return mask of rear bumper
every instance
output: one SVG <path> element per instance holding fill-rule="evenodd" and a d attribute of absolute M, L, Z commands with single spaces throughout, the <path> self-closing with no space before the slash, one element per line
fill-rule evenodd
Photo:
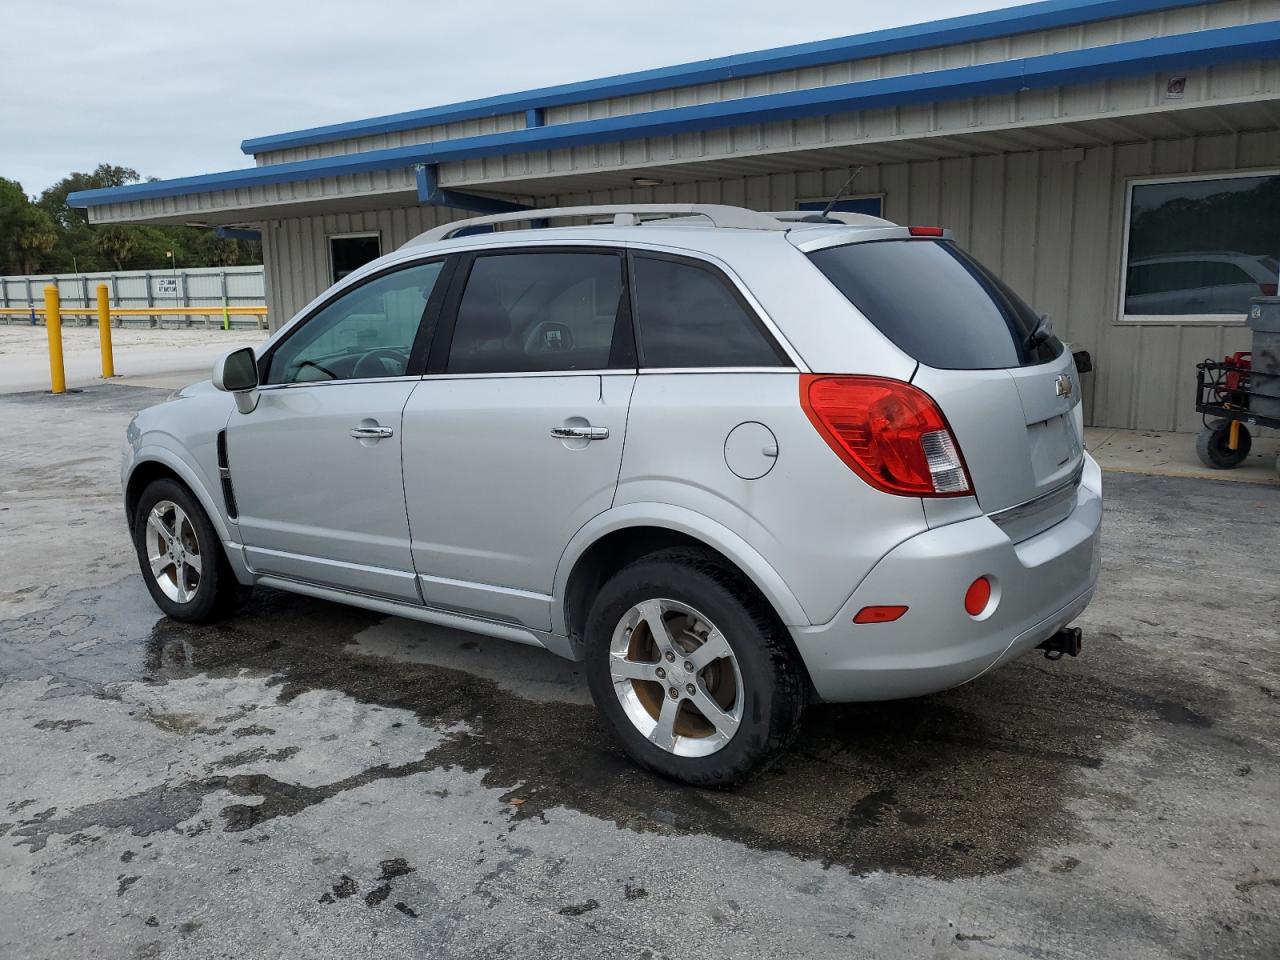
<path fill-rule="evenodd" d="M 1088 455 L 1073 510 L 1065 519 L 1044 532 L 1016 544 L 985 515 L 933 529 L 909 539 L 883 557 L 829 624 L 790 628 L 820 698 L 831 701 L 885 700 L 916 696 L 960 685 L 1035 646 L 1080 615 L 1091 599 L 1098 574 L 1101 515 L 1101 471 Z M 993 602 L 979 619 L 968 616 L 962 605 L 966 590 L 975 578 L 984 574 L 994 582 Z M 909 612 L 893 623 L 855 625 L 852 617 L 865 605 L 907 604 Z"/>

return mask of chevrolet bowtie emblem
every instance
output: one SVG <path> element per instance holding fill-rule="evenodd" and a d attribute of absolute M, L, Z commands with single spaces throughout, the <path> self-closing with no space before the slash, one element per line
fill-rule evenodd
<path fill-rule="evenodd" d="M 1070 397 L 1073 391 L 1073 384 L 1071 379 L 1068 375 L 1062 374 L 1057 377 L 1055 384 L 1055 392 L 1058 397 Z"/>

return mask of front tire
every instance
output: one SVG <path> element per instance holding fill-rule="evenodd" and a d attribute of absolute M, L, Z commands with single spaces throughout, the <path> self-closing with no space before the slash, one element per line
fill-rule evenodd
<path fill-rule="evenodd" d="M 698 786 L 721 786 L 743 781 L 763 771 L 794 740 L 807 699 L 808 683 L 786 630 L 741 573 L 710 552 L 681 549 L 647 555 L 624 568 L 605 584 L 593 603 L 586 627 L 586 674 L 593 698 L 623 748 L 639 764 L 664 776 Z"/>
<path fill-rule="evenodd" d="M 225 617 L 233 609 L 237 591 L 237 583 L 224 554 L 217 534 L 204 510 L 186 487 L 171 479 L 159 479 L 149 484 L 140 495 L 132 526 L 135 548 L 143 578 L 153 599 L 163 612 L 174 619 L 191 623 L 208 623 Z"/>

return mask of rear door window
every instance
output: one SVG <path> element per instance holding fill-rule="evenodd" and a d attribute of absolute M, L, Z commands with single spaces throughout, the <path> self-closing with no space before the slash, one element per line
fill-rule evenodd
<path fill-rule="evenodd" d="M 1035 346 L 1027 343 L 1041 318 L 1007 285 L 952 242 L 927 240 L 893 240 L 858 243 L 818 250 L 807 255 L 819 270 L 887 337 L 918 362 L 940 369 L 997 369 L 1036 365 L 1055 359 L 1062 352 L 1062 344 L 1052 336 Z"/>
<path fill-rule="evenodd" d="M 671 258 L 636 254 L 633 259 L 636 316 L 642 365 L 648 368 L 770 367 L 792 365 L 764 327 L 722 274 L 708 265 Z"/>
<path fill-rule="evenodd" d="M 620 252 L 524 252 L 480 255 L 474 260 L 457 310 L 446 369 L 449 373 L 501 373 L 608 369 L 619 366 L 632 366 L 629 322 L 623 310 L 623 257 Z M 622 337 L 614 338 L 616 329 L 624 330 Z"/>

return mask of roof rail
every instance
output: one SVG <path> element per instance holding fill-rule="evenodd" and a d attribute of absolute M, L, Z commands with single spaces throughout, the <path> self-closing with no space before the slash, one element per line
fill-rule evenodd
<path fill-rule="evenodd" d="M 707 218 L 714 227 L 784 231 L 788 227 L 773 215 L 734 206 L 710 204 L 611 204 L 602 205 L 537 209 L 481 216 L 452 222 L 425 231 L 404 244 L 405 247 L 429 243 L 447 239 L 464 229 L 482 225 L 572 217 L 613 217 L 613 224 L 619 226 L 635 226 L 646 216 L 701 216 Z"/>

